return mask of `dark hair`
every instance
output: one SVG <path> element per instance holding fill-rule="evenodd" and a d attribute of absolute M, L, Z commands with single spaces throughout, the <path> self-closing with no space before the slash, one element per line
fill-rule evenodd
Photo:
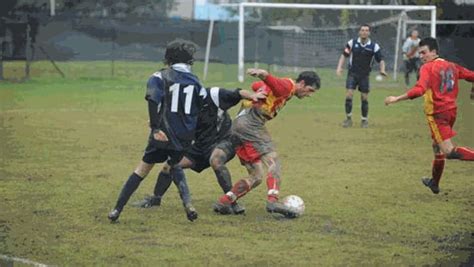
<path fill-rule="evenodd" d="M 420 41 L 419 46 L 419 47 L 426 46 L 428 47 L 429 51 L 431 51 L 436 50 L 439 55 L 439 47 L 438 43 L 436 39 L 432 37 L 427 37 Z"/>
<path fill-rule="evenodd" d="M 371 28 L 371 26 L 367 24 L 362 24 L 359 28 L 360 31 L 362 27 L 368 27 L 370 32 Z"/>
<path fill-rule="evenodd" d="M 194 60 L 194 54 L 197 49 L 197 45 L 189 41 L 177 39 L 169 43 L 166 48 L 165 55 L 165 63 L 168 65 L 179 63 L 183 63 L 187 64 L 192 65 Z"/>
<path fill-rule="evenodd" d="M 305 72 L 301 72 L 296 80 L 296 82 L 300 82 L 302 79 L 305 83 L 305 85 L 313 86 L 315 89 L 319 89 L 321 84 L 320 78 L 316 72 L 312 71 L 303 71 Z"/>

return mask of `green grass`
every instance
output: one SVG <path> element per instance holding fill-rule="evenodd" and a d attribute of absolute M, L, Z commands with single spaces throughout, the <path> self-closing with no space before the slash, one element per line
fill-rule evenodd
<path fill-rule="evenodd" d="M 264 212 L 266 186 L 262 185 L 241 199 L 247 209 L 247 216 L 217 216 L 211 210 L 211 205 L 221 193 L 212 171 L 207 170 L 200 174 L 187 171 L 188 180 L 200 218 L 192 224 L 186 220 L 176 189 L 172 188 L 159 208 L 144 210 L 128 207 L 123 211 L 120 224 L 110 224 L 106 217 L 126 179 L 141 158 L 148 132 L 144 85 L 149 75 L 162 65 L 149 62 L 116 62 L 115 77 L 110 76 L 110 62 L 58 62 L 68 79 L 61 79 L 48 62 L 35 62 L 32 67 L 32 79 L 26 82 L 0 81 L 0 253 L 54 265 L 123 265 L 127 266 L 150 265 L 156 266 L 171 265 L 281 265 L 286 266 L 329 265 L 380 266 L 458 264 L 467 261 L 474 248 L 474 204 L 472 180 L 474 169 L 473 163 L 450 161 L 446 164 L 441 194 L 436 196 L 421 184 L 419 178 L 430 173 L 432 156 L 430 135 L 422 111 L 422 99 L 387 107 L 382 104 L 384 96 L 403 93 L 402 84 L 390 81 L 381 83 L 373 82 L 370 98 L 370 129 L 342 129 L 344 92 L 344 79 L 335 77 L 335 70 L 318 70 L 322 77 L 323 88 L 311 98 L 290 101 L 277 118 L 268 124 L 282 161 L 282 195 L 297 194 L 306 201 L 306 213 L 296 220 L 279 220 Z M 474 106 L 468 97 L 470 85 L 462 82 L 455 142 L 474 148 Z M 243 85 L 235 82 L 236 67 L 212 64 L 206 86 L 236 87 L 249 88 L 250 78 Z M 158 167 L 142 184 L 130 201 L 135 201 L 152 192 Z M 246 175 L 245 171 L 235 159 L 229 164 L 234 181 Z M 21 64 L 6 63 L 6 77 L 21 77 Z M 354 102 L 354 114 L 357 119 L 361 104 L 358 100 Z M 202 64 L 197 63 L 194 72 L 201 74 Z"/>

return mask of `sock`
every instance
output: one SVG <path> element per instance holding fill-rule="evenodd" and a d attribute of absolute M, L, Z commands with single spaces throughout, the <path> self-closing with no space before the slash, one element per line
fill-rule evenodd
<path fill-rule="evenodd" d="M 352 113 L 352 98 L 346 98 L 345 103 L 345 111 L 347 115 L 348 118 L 350 118 Z"/>
<path fill-rule="evenodd" d="M 214 171 L 217 178 L 219 184 L 224 193 L 231 191 L 232 188 L 231 175 L 228 169 L 225 165 L 221 165 L 223 166 L 220 166 L 216 169 Z"/>
<path fill-rule="evenodd" d="M 270 202 L 274 202 L 278 201 L 279 195 L 279 179 L 275 178 L 271 173 L 268 173 L 267 179 L 266 182 L 268 191 L 267 196 L 267 200 Z"/>
<path fill-rule="evenodd" d="M 361 108 L 362 116 L 363 118 L 367 118 L 368 117 L 369 105 L 368 101 L 366 100 L 362 100 L 361 103 Z"/>
<path fill-rule="evenodd" d="M 170 173 L 166 173 L 162 171 L 158 174 L 157 181 L 154 188 L 154 196 L 162 198 L 163 196 L 171 185 L 172 179 Z"/>
<path fill-rule="evenodd" d="M 132 173 L 124 185 L 119 195 L 115 208 L 116 209 L 120 212 L 121 212 L 131 196 L 136 190 L 143 179 L 143 178 L 138 175 L 134 173 Z"/>
<path fill-rule="evenodd" d="M 457 159 L 465 161 L 474 161 L 474 150 L 471 149 L 466 147 L 455 147 L 452 152 L 449 154 L 447 156 L 448 159 Z"/>
<path fill-rule="evenodd" d="M 439 186 L 440 179 L 441 179 L 445 164 L 445 155 L 443 154 L 436 154 L 432 166 L 432 180 L 436 186 Z"/>
<path fill-rule="evenodd" d="M 170 172 L 173 181 L 177 187 L 184 206 L 191 203 L 191 197 L 188 185 L 187 184 L 185 175 L 183 169 L 180 167 L 173 167 Z"/>
<path fill-rule="evenodd" d="M 229 204 L 233 203 L 238 199 L 242 197 L 251 190 L 250 186 L 247 180 L 241 179 L 232 187 L 231 191 L 228 192 L 219 199 L 220 202 L 225 204 Z"/>

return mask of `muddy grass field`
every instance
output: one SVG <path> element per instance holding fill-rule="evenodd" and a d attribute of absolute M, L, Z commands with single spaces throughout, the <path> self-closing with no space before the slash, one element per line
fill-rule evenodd
<path fill-rule="evenodd" d="M 141 158 L 148 134 L 146 103 L 143 99 L 147 77 L 162 66 L 149 62 L 116 62 L 115 77 L 110 77 L 110 62 L 58 63 L 67 76 L 63 80 L 47 62 L 37 62 L 32 65 L 32 79 L 24 83 L 13 80 L 0 83 L 0 266 L 6 265 L 14 257 L 56 266 L 122 265 L 126 266 L 207 265 L 267 266 L 342 265 L 364 266 L 371 265 L 472 265 L 474 261 L 474 199 L 473 193 L 474 163 L 447 161 L 439 195 L 433 195 L 420 181 L 421 176 L 430 174 L 432 157 L 431 140 L 422 110 L 422 99 L 387 107 L 383 106 L 383 98 L 390 94 L 399 94 L 405 91 L 401 83 L 391 81 L 373 82 L 370 98 L 370 129 L 359 128 L 360 101 L 357 93 L 354 103 L 355 127 L 346 130 L 340 126 L 344 116 L 344 79 L 335 77 L 335 70 L 317 70 L 322 78 L 322 89 L 310 98 L 302 100 L 292 99 L 276 118 L 268 124 L 282 161 L 282 195 L 297 194 L 305 200 L 306 212 L 302 217 L 292 220 L 276 218 L 265 212 L 266 187 L 262 185 L 241 199 L 247 210 L 245 216 L 221 216 L 213 213 L 211 207 L 221 192 L 212 171 L 207 170 L 200 174 L 186 171 L 199 219 L 192 223 L 187 220 L 175 188 L 170 189 L 160 207 L 144 210 L 126 206 L 118 224 L 110 224 L 106 218 L 123 184 Z M 474 147 L 474 102 L 469 100 L 470 84 L 462 82 L 459 100 L 456 143 Z M 236 87 L 249 88 L 251 77 L 243 84 L 236 83 L 236 67 L 213 64 L 210 69 L 210 77 L 204 86 Z M 158 165 L 132 197 L 131 202 L 139 200 L 153 191 Z M 229 164 L 234 182 L 245 176 L 246 170 L 235 160 Z M 6 77 L 20 76 L 21 65 L 9 63 L 5 65 Z M 201 76 L 202 65 L 198 63 L 193 70 Z"/>

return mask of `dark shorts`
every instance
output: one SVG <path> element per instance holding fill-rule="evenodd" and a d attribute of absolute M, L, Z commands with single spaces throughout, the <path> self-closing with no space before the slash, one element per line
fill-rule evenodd
<path fill-rule="evenodd" d="M 233 145 L 230 141 L 226 139 L 221 141 L 217 144 L 208 149 L 203 150 L 196 147 L 192 145 L 184 154 L 184 156 L 194 163 L 191 169 L 196 172 L 199 173 L 206 169 L 210 167 L 210 159 L 213 151 L 217 148 L 223 150 L 227 156 L 227 162 L 234 158 L 235 154 L 235 150 Z"/>
<path fill-rule="evenodd" d="M 346 84 L 346 88 L 354 90 L 357 89 L 361 92 L 364 93 L 369 93 L 370 90 L 369 85 L 369 75 L 365 76 L 362 76 L 351 73 L 349 73 L 347 77 Z"/>
<path fill-rule="evenodd" d="M 412 58 L 404 61 L 405 65 L 405 72 L 408 73 L 414 72 L 418 73 L 419 69 L 421 65 L 421 62 L 419 58 Z"/>
<path fill-rule="evenodd" d="M 149 164 L 162 163 L 166 161 L 171 166 L 178 164 L 184 156 L 184 152 L 182 151 L 178 151 L 160 148 L 158 148 L 151 143 L 148 143 L 143 156 L 142 159 L 144 162 Z"/>

